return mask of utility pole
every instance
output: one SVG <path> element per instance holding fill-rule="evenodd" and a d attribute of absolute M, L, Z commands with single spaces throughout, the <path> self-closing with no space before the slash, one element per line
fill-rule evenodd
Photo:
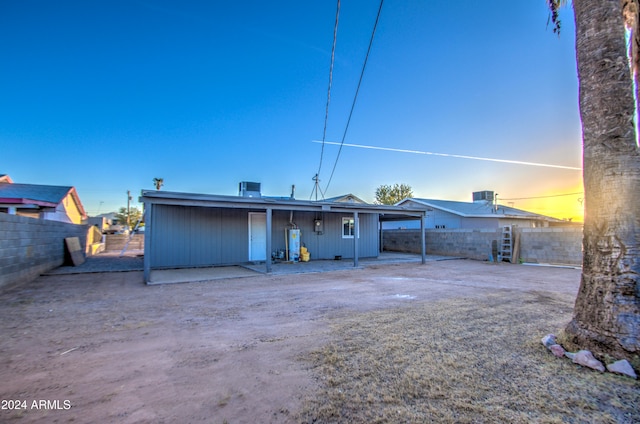
<path fill-rule="evenodd" d="M 128 190 L 127 193 L 127 230 L 130 230 L 130 202 L 132 199 L 130 190 Z"/>
<path fill-rule="evenodd" d="M 319 191 L 322 196 L 323 201 L 324 199 L 324 194 L 320 188 L 319 186 L 319 182 L 320 182 L 318 174 L 314 174 L 316 175 L 311 179 L 315 182 L 314 189 L 312 192 L 311 196 L 312 198 L 315 191 L 315 199 L 317 202 L 318 198 L 318 193 Z"/>

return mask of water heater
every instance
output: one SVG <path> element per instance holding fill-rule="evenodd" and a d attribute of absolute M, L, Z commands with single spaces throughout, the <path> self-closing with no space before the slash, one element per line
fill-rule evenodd
<path fill-rule="evenodd" d="M 288 234 L 288 238 L 289 260 L 292 261 L 298 261 L 300 257 L 300 238 L 301 234 L 300 229 L 290 229 Z"/>

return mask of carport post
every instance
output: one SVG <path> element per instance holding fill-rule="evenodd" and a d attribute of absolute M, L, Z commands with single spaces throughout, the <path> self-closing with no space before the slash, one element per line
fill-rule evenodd
<path fill-rule="evenodd" d="M 421 244 L 421 263 L 424 264 L 426 263 L 426 240 L 425 229 L 426 213 L 422 213 L 420 218 L 420 222 Z"/>
<path fill-rule="evenodd" d="M 151 257 L 153 250 L 152 229 L 153 231 L 152 222 L 152 214 L 154 207 L 154 203 L 149 202 L 144 204 L 146 216 L 145 219 L 144 246 L 143 266 L 144 274 L 144 280 L 146 284 L 150 284 L 151 262 Z"/>
<path fill-rule="evenodd" d="M 354 212 L 354 267 L 358 267 L 359 243 L 359 219 L 358 212 Z"/>
<path fill-rule="evenodd" d="M 267 208 L 266 211 L 266 261 L 265 259 L 266 265 L 266 272 L 269 273 L 271 272 L 272 264 L 271 260 L 272 240 L 272 208 Z"/>

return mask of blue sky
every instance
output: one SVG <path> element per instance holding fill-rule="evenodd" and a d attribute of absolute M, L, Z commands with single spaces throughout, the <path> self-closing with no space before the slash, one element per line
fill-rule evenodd
<path fill-rule="evenodd" d="M 152 178 L 164 178 L 167 191 L 236 195 L 239 181 L 258 181 L 265 195 L 288 195 L 294 183 L 297 198 L 309 200 L 320 159 L 323 131 L 336 1 L 60 1 L 8 0 L 0 3 L 0 173 L 9 174 L 15 182 L 75 186 L 88 213 L 109 212 L 126 205 L 126 191 L 131 190 L 136 199 L 141 189 L 153 189 Z M 345 143 L 390 148 L 581 167 L 581 140 L 575 59 L 573 17 L 569 8 L 562 11 L 563 33 L 559 39 L 547 26 L 546 0 L 497 1 L 385 0 L 381 16 Z M 581 171 L 349 147 L 344 146 L 326 197 L 350 192 L 371 202 L 379 184 L 409 183 L 417 197 L 470 201 L 472 190 L 495 190 L 503 199 L 532 197 L 581 191 Z M 342 0 L 341 4 L 326 141 L 341 142 L 379 4 L 376 0 Z M 325 190 L 339 148 L 325 145 L 320 180 Z M 560 217 L 557 205 L 519 200 L 513 205 Z M 561 198 L 577 205 L 580 195 Z"/>

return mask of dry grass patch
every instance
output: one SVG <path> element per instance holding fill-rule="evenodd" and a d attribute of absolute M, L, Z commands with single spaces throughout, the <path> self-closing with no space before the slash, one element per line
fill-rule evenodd
<path fill-rule="evenodd" d="M 557 359 L 541 345 L 540 337 L 563 327 L 569 321 L 573 304 L 550 293 L 501 291 L 485 299 L 458 299 L 432 303 L 415 302 L 405 307 L 379 310 L 339 319 L 334 323 L 334 341 L 311 355 L 312 367 L 321 385 L 320 392 L 306 399 L 300 421 L 312 423 L 339 422 L 362 423 L 415 422 L 469 423 L 500 422 L 580 423 L 585 422 L 614 423 L 640 423 L 640 383 L 631 379 L 600 373 L 574 365 L 567 359 Z"/>

